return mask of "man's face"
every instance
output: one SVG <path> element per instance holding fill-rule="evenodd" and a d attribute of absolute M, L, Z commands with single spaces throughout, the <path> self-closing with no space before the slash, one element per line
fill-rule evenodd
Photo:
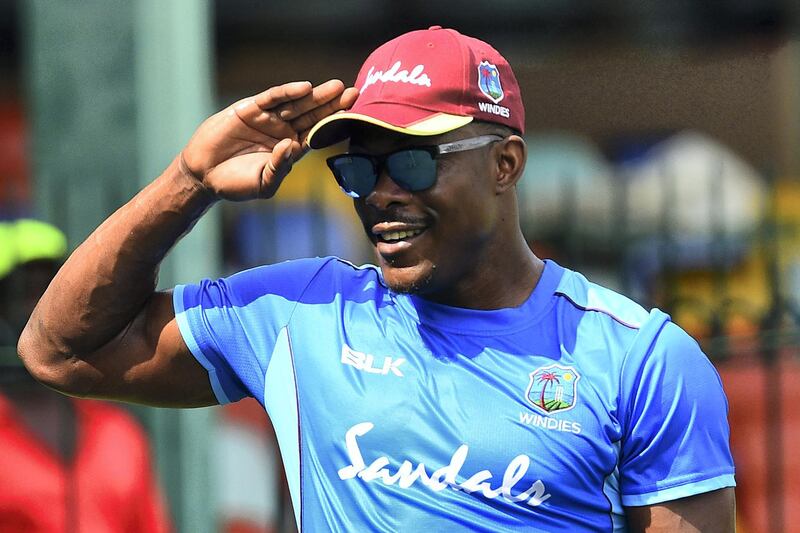
<path fill-rule="evenodd" d="M 374 190 L 366 196 L 354 200 L 355 207 L 369 239 L 375 248 L 379 266 L 389 287 L 398 292 L 440 295 L 440 299 L 447 300 L 446 295 L 469 278 L 480 274 L 477 258 L 495 232 L 498 213 L 494 179 L 491 172 L 493 145 L 463 152 L 440 155 L 437 159 L 437 181 L 432 187 L 423 191 L 410 192 L 397 185 L 383 168 Z M 449 133 L 431 137 L 413 137 L 375 128 L 367 128 L 354 132 L 349 152 L 382 155 L 407 147 L 440 144 L 483 134 L 472 124 Z"/>

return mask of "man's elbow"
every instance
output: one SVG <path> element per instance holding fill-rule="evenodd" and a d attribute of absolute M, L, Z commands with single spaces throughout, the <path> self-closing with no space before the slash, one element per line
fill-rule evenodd
<path fill-rule="evenodd" d="M 56 348 L 53 343 L 44 336 L 36 333 L 30 321 L 26 326 L 19 338 L 17 346 L 17 352 L 27 371 L 38 381 L 50 388 L 69 395 L 83 397 L 88 396 L 91 390 L 91 385 L 80 367 L 86 364 L 63 350 Z"/>

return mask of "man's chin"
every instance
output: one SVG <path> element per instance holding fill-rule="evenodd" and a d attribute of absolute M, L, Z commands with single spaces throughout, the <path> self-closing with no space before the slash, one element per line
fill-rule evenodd
<path fill-rule="evenodd" d="M 404 294 L 422 294 L 428 291 L 432 283 L 433 273 L 435 269 L 435 265 L 416 265 L 405 267 L 397 267 L 381 262 L 380 266 L 383 279 L 387 286 L 394 292 Z"/>

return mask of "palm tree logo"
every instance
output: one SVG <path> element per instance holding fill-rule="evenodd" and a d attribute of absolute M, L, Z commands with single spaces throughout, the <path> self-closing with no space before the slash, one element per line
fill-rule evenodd
<path fill-rule="evenodd" d="M 552 372 L 543 372 L 538 375 L 537 380 L 538 384 L 542 384 L 541 392 L 538 404 L 539 406 L 549 412 L 552 409 L 549 409 L 545 400 L 545 394 L 549 386 L 553 383 L 559 384 L 560 382 L 557 375 Z"/>
<path fill-rule="evenodd" d="M 504 93 L 501 85 L 499 71 L 495 65 L 483 60 L 478 67 L 478 74 L 479 72 L 478 82 L 481 92 L 496 104 L 500 102 L 504 97 Z"/>
<path fill-rule="evenodd" d="M 573 366 L 553 365 L 539 368 L 529 374 L 530 379 L 526 394 L 527 400 L 538 409 L 548 414 L 558 411 L 564 411 L 574 407 L 577 397 L 577 386 L 580 376 Z"/>

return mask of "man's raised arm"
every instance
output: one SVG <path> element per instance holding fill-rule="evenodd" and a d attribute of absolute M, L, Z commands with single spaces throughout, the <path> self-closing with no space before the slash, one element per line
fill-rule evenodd
<path fill-rule="evenodd" d="M 206 372 L 190 353 L 179 333 L 169 293 L 155 292 L 158 268 L 170 248 L 184 235 L 211 205 L 220 199 L 239 201 L 273 196 L 292 165 L 304 153 L 306 132 L 321 118 L 353 104 L 357 90 L 344 88 L 341 82 L 333 80 L 313 88 L 310 82 L 295 82 L 276 87 L 237 102 L 206 120 L 166 171 L 100 225 L 72 254 L 42 297 L 21 336 L 17 350 L 29 371 L 43 383 L 64 393 L 85 397 L 109 398 L 155 405 L 189 407 L 216 404 Z"/>

